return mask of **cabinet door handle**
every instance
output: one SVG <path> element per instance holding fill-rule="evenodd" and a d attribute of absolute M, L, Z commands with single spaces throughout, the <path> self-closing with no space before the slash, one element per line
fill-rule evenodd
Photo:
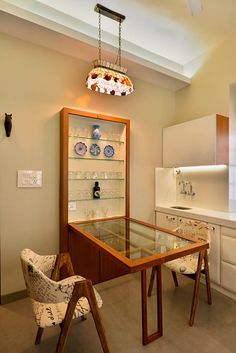
<path fill-rule="evenodd" d="M 202 221 L 192 220 L 188 220 L 190 221 L 186 221 L 187 224 L 192 225 L 192 221 L 193 222 L 196 224 L 194 225 L 201 224 Z M 207 230 L 215 231 L 215 227 L 214 226 L 210 226 L 206 225 L 205 228 L 209 229 Z M 179 222 L 182 223 L 184 222 L 183 219 L 182 220 L 180 217 Z"/>
<path fill-rule="evenodd" d="M 167 216 L 166 215 L 166 219 L 170 221 L 175 221 L 176 218 L 175 217 Z"/>

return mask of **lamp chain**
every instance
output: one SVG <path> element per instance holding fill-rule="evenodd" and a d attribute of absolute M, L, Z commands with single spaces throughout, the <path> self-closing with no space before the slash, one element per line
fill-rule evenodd
<path fill-rule="evenodd" d="M 119 20 L 119 42 L 118 57 L 118 63 L 120 67 L 121 65 L 121 20 Z"/>
<path fill-rule="evenodd" d="M 98 40 L 99 48 L 99 60 L 101 60 L 101 13 L 99 9 L 99 23 L 97 24 L 99 24 L 98 28 L 99 26 L 98 36 L 99 36 Z"/>

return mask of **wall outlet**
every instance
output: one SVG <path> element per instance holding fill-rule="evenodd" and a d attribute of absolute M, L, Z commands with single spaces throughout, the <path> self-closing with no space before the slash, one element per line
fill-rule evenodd
<path fill-rule="evenodd" d="M 77 209 L 76 206 L 76 202 L 74 201 L 72 201 L 68 203 L 68 210 L 71 211 L 75 211 Z"/>

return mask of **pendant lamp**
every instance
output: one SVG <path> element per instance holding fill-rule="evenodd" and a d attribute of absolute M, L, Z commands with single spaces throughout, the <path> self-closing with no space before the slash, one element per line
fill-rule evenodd
<path fill-rule="evenodd" d="M 133 83 L 130 78 L 126 75 L 127 69 L 121 66 L 121 24 L 125 18 L 125 16 L 115 12 L 99 4 L 97 4 L 94 9 L 99 14 L 98 41 L 99 46 L 98 48 L 99 54 L 98 59 L 93 61 L 93 65 L 94 67 L 89 73 L 86 80 L 86 87 L 89 89 L 94 91 L 111 95 L 124 96 L 128 95 L 134 91 Z M 119 22 L 119 37 L 118 60 L 118 66 L 116 63 L 114 64 L 101 59 L 101 15 L 108 17 L 115 21 Z"/>

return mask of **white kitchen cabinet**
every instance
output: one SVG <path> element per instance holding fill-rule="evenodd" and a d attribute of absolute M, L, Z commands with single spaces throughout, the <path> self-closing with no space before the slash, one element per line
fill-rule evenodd
<path fill-rule="evenodd" d="M 206 165 L 213 165 L 228 164 L 229 156 L 228 150 L 229 148 L 229 118 L 216 114 L 212 115 L 189 121 L 168 127 L 163 129 L 163 167 L 199 166 Z"/>
<path fill-rule="evenodd" d="M 177 221 L 178 217 L 176 216 L 171 215 L 159 212 L 156 212 L 156 225 L 162 228 L 164 228 L 172 230 L 176 228 L 177 226 Z"/>
<path fill-rule="evenodd" d="M 227 289 L 233 292 L 236 292 L 236 229 L 225 227 L 221 227 L 221 285 Z"/>
<path fill-rule="evenodd" d="M 222 277 L 221 283 L 222 287 L 226 288 L 227 289 L 232 292 L 236 293 L 236 266 L 234 266 L 226 262 L 222 261 L 221 264 L 221 279 Z"/>
<path fill-rule="evenodd" d="M 220 227 L 219 225 L 207 223 L 210 230 L 211 246 L 209 257 L 210 280 L 219 285 L 221 280 L 220 271 L 221 258 L 220 257 Z M 176 228 L 180 224 L 185 221 L 194 220 L 189 218 L 168 214 L 160 212 L 156 212 L 156 225 L 160 227 L 166 228 L 172 230 Z M 198 222 L 200 220 L 195 220 Z"/>

